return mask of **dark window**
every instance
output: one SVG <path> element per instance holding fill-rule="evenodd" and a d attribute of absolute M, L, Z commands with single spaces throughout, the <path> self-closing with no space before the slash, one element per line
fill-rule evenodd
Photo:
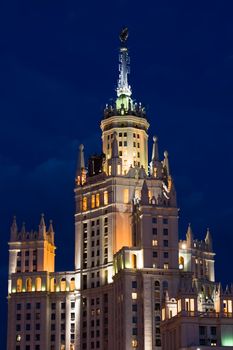
<path fill-rule="evenodd" d="M 35 350 L 40 350 L 40 345 L 38 343 L 35 347 Z"/>
<path fill-rule="evenodd" d="M 122 141 L 119 141 L 119 147 L 122 147 Z"/>
<path fill-rule="evenodd" d="M 157 258 L 158 254 L 157 255 L 157 251 L 153 251 L 153 257 L 156 258 Z"/>
<path fill-rule="evenodd" d="M 155 217 L 152 218 L 152 223 L 155 224 L 157 223 L 157 218 Z"/>
<path fill-rule="evenodd" d="M 216 328 L 217 327 L 213 326 L 211 328 L 211 335 L 216 335 Z"/>
<path fill-rule="evenodd" d="M 53 313 L 51 315 L 51 320 L 55 320 L 56 319 L 56 315 L 57 314 Z"/>
<path fill-rule="evenodd" d="M 132 281 L 132 288 L 137 288 L 137 281 Z"/>
<path fill-rule="evenodd" d="M 168 230 L 169 229 L 165 228 L 163 230 L 163 235 L 168 235 Z"/>
<path fill-rule="evenodd" d="M 21 304 L 17 304 L 16 308 L 17 310 L 21 310 Z"/>
<path fill-rule="evenodd" d="M 153 235 L 157 235 L 157 228 L 152 228 L 152 233 Z"/>
<path fill-rule="evenodd" d="M 41 304 L 39 303 L 41 302 L 37 302 L 36 305 L 36 309 L 40 309 Z"/>
<path fill-rule="evenodd" d="M 32 314 L 28 313 L 26 315 L 26 320 L 31 320 L 31 315 Z"/>
<path fill-rule="evenodd" d="M 30 303 L 26 303 L 26 309 L 29 310 L 31 309 L 31 304 Z"/>
<path fill-rule="evenodd" d="M 156 339 L 155 343 L 157 347 L 158 346 L 161 346 L 161 339 Z"/>
<path fill-rule="evenodd" d="M 21 314 L 17 314 L 16 318 L 17 318 L 18 321 L 21 320 Z"/>
<path fill-rule="evenodd" d="M 199 334 L 201 335 L 205 335 L 206 331 L 206 327 L 204 326 L 199 326 Z"/>
<path fill-rule="evenodd" d="M 120 137 L 122 137 L 122 133 L 120 131 L 119 136 Z"/>
<path fill-rule="evenodd" d="M 199 342 L 200 345 L 206 345 L 206 340 L 204 339 L 200 339 Z"/>
<path fill-rule="evenodd" d="M 71 308 L 75 308 L 75 302 L 71 302 Z"/>
<path fill-rule="evenodd" d="M 137 323 L 137 318 L 138 317 L 134 316 L 132 318 L 132 323 Z"/>
<path fill-rule="evenodd" d="M 29 260 L 25 260 L 25 266 L 29 266 Z"/>
<path fill-rule="evenodd" d="M 132 328 L 132 335 L 137 335 L 137 328 Z"/>
<path fill-rule="evenodd" d="M 164 252 L 164 258 L 168 258 L 169 254 L 168 256 L 168 252 Z"/>
<path fill-rule="evenodd" d="M 40 330 L 40 324 L 38 323 L 36 323 L 35 328 L 36 330 Z"/>
<path fill-rule="evenodd" d="M 30 334 L 26 334 L 26 341 L 30 341 Z"/>
<path fill-rule="evenodd" d="M 61 304 L 61 309 L 65 309 L 66 305 L 63 301 Z"/>
<path fill-rule="evenodd" d="M 137 309 L 137 304 L 133 304 L 132 307 L 132 311 L 135 311 L 136 313 Z"/>
<path fill-rule="evenodd" d="M 26 324 L 26 327 L 25 327 L 27 331 L 30 331 L 30 324 Z"/>
<path fill-rule="evenodd" d="M 164 247 L 168 247 L 168 240 L 164 240 L 163 243 Z"/>
<path fill-rule="evenodd" d="M 17 332 L 21 331 L 21 325 L 19 324 L 16 325 L 16 330 Z"/>
<path fill-rule="evenodd" d="M 56 309 L 56 303 L 52 303 L 51 305 L 51 309 L 54 310 Z"/>
<path fill-rule="evenodd" d="M 127 132 L 124 132 L 124 137 L 127 137 Z"/>
<path fill-rule="evenodd" d="M 65 313 L 61 313 L 61 320 L 64 320 L 65 318 Z"/>
<path fill-rule="evenodd" d="M 127 144 L 127 141 L 124 141 L 124 145 L 126 148 Z"/>
<path fill-rule="evenodd" d="M 51 324 L 51 331 L 55 331 L 55 324 Z"/>
<path fill-rule="evenodd" d="M 55 341 L 55 334 L 52 334 L 51 337 L 51 341 Z"/>
<path fill-rule="evenodd" d="M 96 343 L 96 348 L 99 348 L 100 346 L 100 342 L 98 340 Z"/>
<path fill-rule="evenodd" d="M 30 345 L 26 345 L 25 350 L 30 350 Z"/>
<path fill-rule="evenodd" d="M 36 334 L 35 336 L 35 340 L 38 341 L 40 341 L 40 334 Z"/>
<path fill-rule="evenodd" d="M 29 251 L 25 251 L 25 256 L 29 256 Z"/>
<path fill-rule="evenodd" d="M 160 303 L 155 303 L 155 310 L 158 311 L 160 310 Z"/>
<path fill-rule="evenodd" d="M 168 219 L 167 218 L 163 218 L 163 224 L 168 224 Z"/>

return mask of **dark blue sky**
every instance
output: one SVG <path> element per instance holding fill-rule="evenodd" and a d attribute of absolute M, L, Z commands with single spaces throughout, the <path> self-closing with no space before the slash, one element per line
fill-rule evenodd
<path fill-rule="evenodd" d="M 176 185 L 180 210 L 180 237 L 184 237 L 187 225 L 191 221 L 194 232 L 199 238 L 203 237 L 208 225 L 213 235 L 217 266 L 217 279 L 226 282 L 233 280 L 231 269 L 233 198 L 232 178 L 233 174 L 232 139 L 233 119 L 233 1 L 204 1 L 200 2 L 178 1 L 101 1 L 10 1 L 1 2 L 0 17 L 0 177 L 0 232 L 1 322 L 6 319 L 7 274 L 8 264 L 7 244 L 12 216 L 16 214 L 19 226 L 25 220 L 27 228 L 38 228 L 40 213 L 44 212 L 47 220 L 53 219 L 56 232 L 57 257 L 56 268 L 62 270 L 73 269 L 74 224 L 74 208 L 73 187 L 78 144 L 82 142 L 85 146 L 86 157 L 101 148 L 100 130 L 99 126 L 104 105 L 109 99 L 114 97 L 118 71 L 118 34 L 122 26 L 127 25 L 130 31 L 129 43 L 131 59 L 131 71 L 130 80 L 135 98 L 145 104 L 151 125 L 149 133 L 158 135 L 161 157 L 165 148 L 169 151 L 172 172 Z M 1 338 L 5 338 L 5 330 L 1 330 Z"/>

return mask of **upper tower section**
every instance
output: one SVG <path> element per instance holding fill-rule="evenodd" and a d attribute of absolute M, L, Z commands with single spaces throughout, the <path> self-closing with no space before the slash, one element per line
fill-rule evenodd
<path fill-rule="evenodd" d="M 149 127 L 149 124 L 146 118 L 145 108 L 143 106 L 132 99 L 132 91 L 128 81 L 128 77 L 130 70 L 130 62 L 129 51 L 127 45 L 128 33 L 128 29 L 124 28 L 120 34 L 121 45 L 119 51 L 119 77 L 116 91 L 117 93 L 117 98 L 113 104 L 107 104 L 104 113 L 104 118 L 101 122 L 102 138 L 103 147 L 102 148 L 107 160 L 112 157 L 111 145 L 114 137 L 117 139 L 119 152 L 119 156 L 122 160 L 122 175 L 126 175 L 131 167 L 143 167 L 147 173 L 148 169 L 148 136 L 147 131 Z M 108 174 L 107 161 L 104 171 Z"/>

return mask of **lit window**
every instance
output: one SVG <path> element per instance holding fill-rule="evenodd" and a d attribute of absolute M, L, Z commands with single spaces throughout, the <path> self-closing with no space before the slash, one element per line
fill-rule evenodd
<path fill-rule="evenodd" d="M 168 263 L 164 263 L 164 269 L 168 269 Z"/>
<path fill-rule="evenodd" d="M 136 339 L 133 339 L 132 342 L 132 347 L 135 348 L 138 346 L 138 343 Z"/>
<path fill-rule="evenodd" d="M 127 188 L 123 190 L 123 201 L 124 203 L 128 203 L 129 201 L 129 189 Z"/>
<path fill-rule="evenodd" d="M 91 197 L 91 208 L 95 208 L 95 196 L 94 193 Z"/>
<path fill-rule="evenodd" d="M 108 192 L 106 191 L 104 191 L 104 205 L 107 205 L 108 203 Z"/>
<path fill-rule="evenodd" d="M 158 246 L 158 240 L 152 240 L 152 246 Z"/>
<path fill-rule="evenodd" d="M 111 165 L 109 165 L 109 175 L 111 175 Z"/>
<path fill-rule="evenodd" d="M 136 292 L 132 292 L 132 299 L 135 300 L 137 299 L 137 293 Z"/>
<path fill-rule="evenodd" d="M 121 175 L 121 165 L 119 163 L 117 166 L 117 174 L 120 175 Z"/>
<path fill-rule="evenodd" d="M 99 207 L 100 205 L 100 195 L 98 194 L 96 194 L 96 207 Z"/>
<path fill-rule="evenodd" d="M 83 197 L 82 206 L 82 210 L 85 211 L 87 210 L 87 197 Z"/>

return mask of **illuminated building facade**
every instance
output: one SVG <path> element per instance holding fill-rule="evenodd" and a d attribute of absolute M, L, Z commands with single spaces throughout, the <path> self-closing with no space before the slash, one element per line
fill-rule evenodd
<path fill-rule="evenodd" d="M 24 225 L 19 232 L 15 219 L 12 225 L 9 245 L 8 350 L 56 349 L 71 350 L 111 349 L 116 350 L 197 349 L 201 346 L 217 345 L 220 349 L 227 344 L 233 346 L 232 294 L 230 288 L 224 293 L 214 277 L 214 257 L 211 234 L 208 229 L 204 242 L 195 240 L 190 225 L 184 242 L 178 239 L 178 212 L 175 189 L 169 166 L 168 152 L 164 151 L 164 158 L 160 160 L 157 137 L 153 137 L 152 156 L 148 163 L 148 132 L 149 124 L 144 106 L 132 99 L 132 90 L 128 83 L 129 57 L 127 45 L 127 31 L 123 30 L 121 37 L 119 76 L 116 101 L 113 105 L 106 105 L 101 123 L 103 154 L 90 157 L 87 168 L 84 157 L 84 146 L 80 145 L 76 176 L 75 197 L 75 269 L 71 272 L 54 272 L 55 251 L 53 227 L 51 222 L 47 231 L 43 215 L 37 232 L 26 232 Z"/>

